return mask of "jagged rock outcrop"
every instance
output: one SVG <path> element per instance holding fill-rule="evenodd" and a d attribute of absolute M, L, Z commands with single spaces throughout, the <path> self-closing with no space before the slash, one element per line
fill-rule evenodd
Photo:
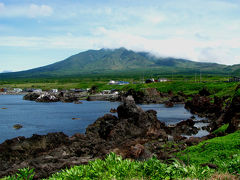
<path fill-rule="evenodd" d="M 23 99 L 26 100 L 35 101 L 40 95 L 40 93 L 35 93 L 34 91 L 33 93 L 29 93 L 24 96 Z"/>
<path fill-rule="evenodd" d="M 172 126 L 165 128 L 167 133 L 173 135 L 173 136 L 188 135 L 188 136 L 193 135 L 198 133 L 198 128 L 194 126 L 195 122 L 191 119 L 187 119 L 189 120 L 182 121 L 171 127 Z"/>
<path fill-rule="evenodd" d="M 185 104 L 185 108 L 189 110 L 190 110 L 190 112 L 194 114 L 199 114 L 197 115 L 208 117 L 210 121 L 210 125 L 207 128 L 213 131 L 217 129 L 223 125 L 228 123 L 229 124 L 228 128 L 226 132 L 231 133 L 236 131 L 240 129 L 240 95 L 238 92 L 240 88 L 240 85 L 238 85 L 235 90 L 235 94 L 231 100 L 229 100 L 229 96 L 217 97 L 215 96 L 213 100 L 211 97 L 207 97 L 211 94 L 205 89 L 202 89 L 199 93 L 199 94 L 193 96 L 192 100 L 187 101 Z M 224 105 L 225 102 L 225 107 Z"/>
<path fill-rule="evenodd" d="M 170 108 L 174 106 L 174 103 L 170 101 L 166 101 L 168 102 L 165 102 L 164 106 L 165 104 L 165 107 Z"/>
<path fill-rule="evenodd" d="M 68 103 L 69 102 L 79 102 L 80 98 L 86 96 L 86 94 L 82 93 L 63 92 L 58 93 L 46 92 L 38 93 L 32 92 L 34 93 L 29 93 L 24 96 L 23 99 L 26 100 L 34 101 L 39 102 L 57 102 L 59 101 Z"/>
<path fill-rule="evenodd" d="M 158 104 L 167 102 L 178 103 L 184 103 L 186 98 L 189 97 L 184 94 L 185 93 L 180 93 L 176 95 L 174 95 L 172 91 L 167 92 L 169 93 L 164 93 L 160 92 L 155 88 L 145 88 L 147 89 L 143 89 L 140 91 L 136 91 L 133 89 L 131 89 L 122 96 L 126 97 L 130 95 L 132 96 L 137 104 L 143 104 L 156 103 Z"/>
<path fill-rule="evenodd" d="M 205 88 L 204 88 L 200 90 L 199 93 L 200 96 L 209 96 L 210 94 L 210 92 Z"/>
<path fill-rule="evenodd" d="M 215 99 L 214 103 L 210 101 L 213 100 L 209 97 L 205 96 L 204 96 L 197 95 L 193 96 L 192 100 L 187 101 L 185 104 L 185 108 L 189 110 L 190 110 L 191 113 L 196 114 L 197 114 L 203 117 L 206 116 L 216 118 L 220 116 L 222 112 L 222 102 L 219 98 L 215 97 L 216 101 Z"/>
<path fill-rule="evenodd" d="M 124 94 L 125 97 L 129 96 L 129 95 L 133 97 L 134 101 L 138 104 L 142 104 L 157 103 L 164 103 L 167 99 L 168 101 L 168 95 L 162 94 L 155 89 L 157 88 L 148 88 L 140 91 L 135 91 L 134 89 L 130 89 L 128 92 Z"/>
<path fill-rule="evenodd" d="M 86 135 L 87 137 L 96 139 L 100 137 L 101 138 L 112 142 L 112 144 L 118 144 L 127 140 L 134 138 L 142 137 L 149 138 L 156 138 L 160 137 L 164 139 L 167 137 L 163 127 L 165 127 L 165 124 L 160 122 L 157 118 L 155 111 L 151 110 L 147 111 L 143 111 L 140 107 L 136 105 L 132 97 L 128 96 L 121 105 L 117 108 L 118 118 L 110 114 L 107 114 L 100 118 L 96 120 L 97 121 L 86 129 Z"/>
<path fill-rule="evenodd" d="M 234 96 L 230 105 L 227 109 L 226 113 L 222 116 L 222 122 L 220 121 L 217 122 L 220 123 L 216 125 L 220 126 L 222 124 L 230 123 L 229 124 L 229 128 L 228 126 L 227 132 L 230 133 L 234 132 L 240 129 L 240 96 Z"/>
<path fill-rule="evenodd" d="M 53 94 L 45 92 L 45 93 L 40 94 L 40 96 L 34 101 L 39 102 L 58 102 L 60 100 L 57 94 Z"/>

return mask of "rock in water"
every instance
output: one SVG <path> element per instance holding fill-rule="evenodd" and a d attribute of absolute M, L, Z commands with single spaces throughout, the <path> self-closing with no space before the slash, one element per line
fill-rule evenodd
<path fill-rule="evenodd" d="M 35 101 L 40 95 L 40 93 L 35 93 L 34 91 L 33 93 L 29 93 L 24 96 L 23 99 L 26 100 Z"/>
<path fill-rule="evenodd" d="M 22 128 L 23 126 L 20 124 L 16 124 L 12 127 L 17 130 Z"/>
<path fill-rule="evenodd" d="M 110 111 L 112 113 L 116 113 L 117 111 L 117 109 L 111 108 Z"/>
<path fill-rule="evenodd" d="M 110 114 L 107 114 L 100 118 L 93 124 L 88 127 L 86 131 L 86 134 L 88 137 L 96 139 L 100 137 L 101 138 L 110 141 L 116 145 L 125 141 L 127 141 L 132 138 L 140 137 L 155 138 L 162 136 L 161 138 L 166 139 L 167 137 L 163 127 L 165 127 L 165 124 L 160 122 L 157 118 L 156 111 L 151 110 L 144 112 L 140 107 L 136 105 L 132 96 L 128 96 L 124 101 L 117 109 L 118 117 L 114 116 Z"/>
<path fill-rule="evenodd" d="M 35 100 L 38 102 L 55 102 L 59 101 L 59 99 L 55 94 L 47 93 L 47 92 L 42 94 Z"/>
<path fill-rule="evenodd" d="M 127 118 L 139 119 L 140 114 L 144 113 L 144 112 L 140 107 L 136 105 L 134 100 L 132 96 L 128 96 L 128 97 L 124 99 L 123 104 L 120 105 L 117 109 L 119 119 L 129 119 Z"/>
<path fill-rule="evenodd" d="M 165 107 L 168 108 L 175 106 L 174 105 L 172 102 L 168 101 L 166 102 L 165 103 Z"/>

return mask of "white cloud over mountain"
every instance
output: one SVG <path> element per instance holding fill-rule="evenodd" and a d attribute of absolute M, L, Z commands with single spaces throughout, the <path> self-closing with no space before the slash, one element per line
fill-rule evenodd
<path fill-rule="evenodd" d="M 153 0 L 149 1 L 145 0 L 127 0 L 117 1 L 113 0 L 105 1 L 100 0 L 82 1 L 68 0 L 70 1 L 56 0 L 50 0 L 32 1 L 22 0 L 20 4 L 18 0 L 9 1 L 3 0 L 0 4 L 0 47 L 8 50 L 0 53 L 0 62 L 2 57 L 10 57 L 6 54 L 14 51 L 18 52 L 20 48 L 23 53 L 34 52 L 38 59 L 43 58 L 42 63 L 44 65 L 50 62 L 58 61 L 55 57 L 66 57 L 71 54 L 89 49 L 114 48 L 125 47 L 137 51 L 147 51 L 152 53 L 157 56 L 165 56 L 185 58 L 192 60 L 199 61 L 215 62 L 226 64 L 240 64 L 240 2 L 237 0 L 210 0 L 206 1 L 198 0 L 188 0 L 184 1 L 174 0 L 170 1 L 158 0 Z M 29 63 L 31 67 L 37 66 L 36 62 L 26 60 L 25 64 Z M 43 57 L 41 51 L 44 52 L 48 50 L 49 58 Z M 26 56 L 21 58 L 21 54 L 16 54 L 16 59 L 25 60 Z M 30 53 L 29 59 L 34 59 L 34 54 Z"/>

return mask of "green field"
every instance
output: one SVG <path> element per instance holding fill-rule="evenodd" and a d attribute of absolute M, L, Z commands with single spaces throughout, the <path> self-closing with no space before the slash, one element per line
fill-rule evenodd
<path fill-rule="evenodd" d="M 228 78 L 223 76 L 204 76 L 200 79 L 195 80 L 195 76 L 175 76 L 174 77 L 162 76 L 167 78 L 172 81 L 167 82 L 149 83 L 150 84 L 143 83 L 139 79 L 129 78 L 120 78 L 122 79 L 114 78 L 105 78 L 107 77 L 99 78 L 85 78 L 81 79 L 77 78 L 63 79 L 40 79 L 16 80 L 0 81 L 0 88 L 4 87 L 9 89 L 18 87 L 19 88 L 39 88 L 45 90 L 55 89 L 56 88 L 60 90 L 66 89 L 81 88 L 85 89 L 87 88 L 91 88 L 92 86 L 96 86 L 98 91 L 106 90 L 111 89 L 117 89 L 122 91 L 126 91 L 130 89 L 134 89 L 138 91 L 147 88 L 155 88 L 161 92 L 167 92 L 171 90 L 175 94 L 180 91 L 186 94 L 192 94 L 196 93 L 201 89 L 205 87 L 209 90 L 212 95 L 221 96 L 231 96 L 234 94 L 234 90 L 239 83 L 235 82 L 227 82 Z M 121 80 L 130 82 L 130 85 L 108 85 L 109 79 L 117 80 Z"/>

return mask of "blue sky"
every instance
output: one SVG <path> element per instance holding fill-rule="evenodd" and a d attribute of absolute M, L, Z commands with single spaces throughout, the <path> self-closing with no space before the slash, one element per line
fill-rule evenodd
<path fill-rule="evenodd" d="M 240 64 L 240 0 L 143 0 L 64 0 L 0 0 L 0 72 L 7 71 L 19 71 L 50 64 L 66 58 L 71 55 L 90 49 L 113 48 L 123 47 L 137 51 L 146 51 L 150 52 L 156 56 L 185 58 L 196 61 L 213 62 L 225 64 Z"/>

